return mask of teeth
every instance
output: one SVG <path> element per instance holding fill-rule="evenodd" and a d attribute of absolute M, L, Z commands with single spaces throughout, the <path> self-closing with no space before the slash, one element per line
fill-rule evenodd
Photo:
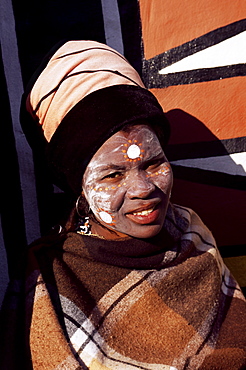
<path fill-rule="evenodd" d="M 147 215 L 151 213 L 152 212 L 154 208 L 151 208 L 151 209 L 140 211 L 142 212 L 133 212 L 133 215 Z"/>

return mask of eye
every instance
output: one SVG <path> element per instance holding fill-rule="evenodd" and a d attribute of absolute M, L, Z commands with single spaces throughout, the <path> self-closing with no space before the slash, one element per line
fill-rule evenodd
<path fill-rule="evenodd" d="M 164 158 L 160 158 L 158 159 L 157 159 L 150 161 L 147 163 L 146 162 L 145 169 L 145 170 L 150 171 L 154 170 L 160 166 L 160 165 L 164 163 Z"/>
<path fill-rule="evenodd" d="M 122 178 L 123 177 L 123 173 L 118 171 L 116 172 L 115 172 L 108 174 L 101 179 L 103 180 L 117 180 Z"/>

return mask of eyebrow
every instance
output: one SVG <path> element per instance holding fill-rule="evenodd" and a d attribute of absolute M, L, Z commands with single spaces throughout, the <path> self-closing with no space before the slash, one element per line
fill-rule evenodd
<path fill-rule="evenodd" d="M 104 167 L 103 167 L 99 169 L 100 171 L 101 172 L 109 170 L 125 170 L 126 168 L 126 167 L 121 165 L 117 165 L 112 163 L 113 164 L 109 164 Z"/>

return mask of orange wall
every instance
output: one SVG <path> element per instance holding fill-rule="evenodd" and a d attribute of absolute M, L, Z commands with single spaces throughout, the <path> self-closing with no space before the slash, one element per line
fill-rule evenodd
<path fill-rule="evenodd" d="M 227 79 L 200 83 L 188 85 L 171 86 L 165 89 L 153 89 L 152 91 L 162 105 L 165 112 L 175 109 L 181 109 L 195 117 L 206 125 L 206 126 L 219 140 L 240 137 L 246 134 L 246 77 L 235 77 Z M 182 142 L 203 141 L 205 137 L 189 137 L 182 135 Z M 173 142 L 175 142 L 175 135 L 173 135 Z M 245 89 L 242 88 L 244 84 Z"/>
<path fill-rule="evenodd" d="M 140 0 L 140 8 L 142 23 L 142 31 L 144 42 L 145 58 L 149 59 L 156 55 L 193 39 L 211 31 L 246 17 L 246 5 L 244 0 L 179 0 L 174 0 L 170 1 L 166 0 Z"/>
<path fill-rule="evenodd" d="M 171 122 L 172 134 L 170 144 L 185 144 L 216 140 L 232 139 L 246 137 L 246 77 L 241 75 L 235 77 L 221 78 L 211 81 L 203 81 L 195 83 L 181 83 L 173 86 L 151 89 L 158 99 Z M 195 39 L 232 23 L 246 18 L 246 0 L 237 0 L 233 1 L 227 0 L 175 0 L 171 1 L 163 0 L 139 0 L 142 26 L 143 47 L 145 61 L 149 59 L 178 47 Z M 179 178 L 175 179 L 172 197 L 173 202 L 188 206 L 197 211 L 206 224 L 211 228 L 217 240 L 219 246 L 239 244 L 245 244 L 245 225 L 243 220 L 246 206 L 246 192 L 241 189 L 231 188 L 225 184 L 211 185 L 194 181 L 191 179 Z M 196 123 L 187 128 L 187 122 L 175 121 L 175 115 L 179 110 Z M 211 172 L 207 170 L 207 177 L 211 176 Z"/>

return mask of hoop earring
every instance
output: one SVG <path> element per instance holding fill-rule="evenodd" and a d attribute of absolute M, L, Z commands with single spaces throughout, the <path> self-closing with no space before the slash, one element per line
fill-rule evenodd
<path fill-rule="evenodd" d="M 77 211 L 78 216 L 82 218 L 83 217 L 85 217 L 85 215 L 81 215 L 79 209 L 80 207 L 79 206 L 80 200 L 84 198 L 85 197 L 81 194 L 80 194 L 76 201 L 75 207 L 76 209 L 76 213 Z M 87 202 L 88 208 L 87 214 L 89 214 L 90 210 L 91 210 L 89 205 Z"/>
<path fill-rule="evenodd" d="M 75 206 L 76 210 L 77 213 L 80 218 L 81 218 L 85 217 L 81 215 L 79 211 L 79 203 L 82 196 L 81 194 L 80 194 L 76 201 L 76 202 Z"/>
<path fill-rule="evenodd" d="M 91 227 L 89 217 L 84 215 L 82 216 L 79 211 L 79 204 L 80 200 L 82 197 L 82 195 L 81 195 L 77 198 L 75 206 L 76 210 L 76 211 L 80 219 L 79 220 L 75 231 L 80 234 L 85 235 L 90 235 L 91 233 Z M 89 209 L 90 211 L 90 208 Z"/>

